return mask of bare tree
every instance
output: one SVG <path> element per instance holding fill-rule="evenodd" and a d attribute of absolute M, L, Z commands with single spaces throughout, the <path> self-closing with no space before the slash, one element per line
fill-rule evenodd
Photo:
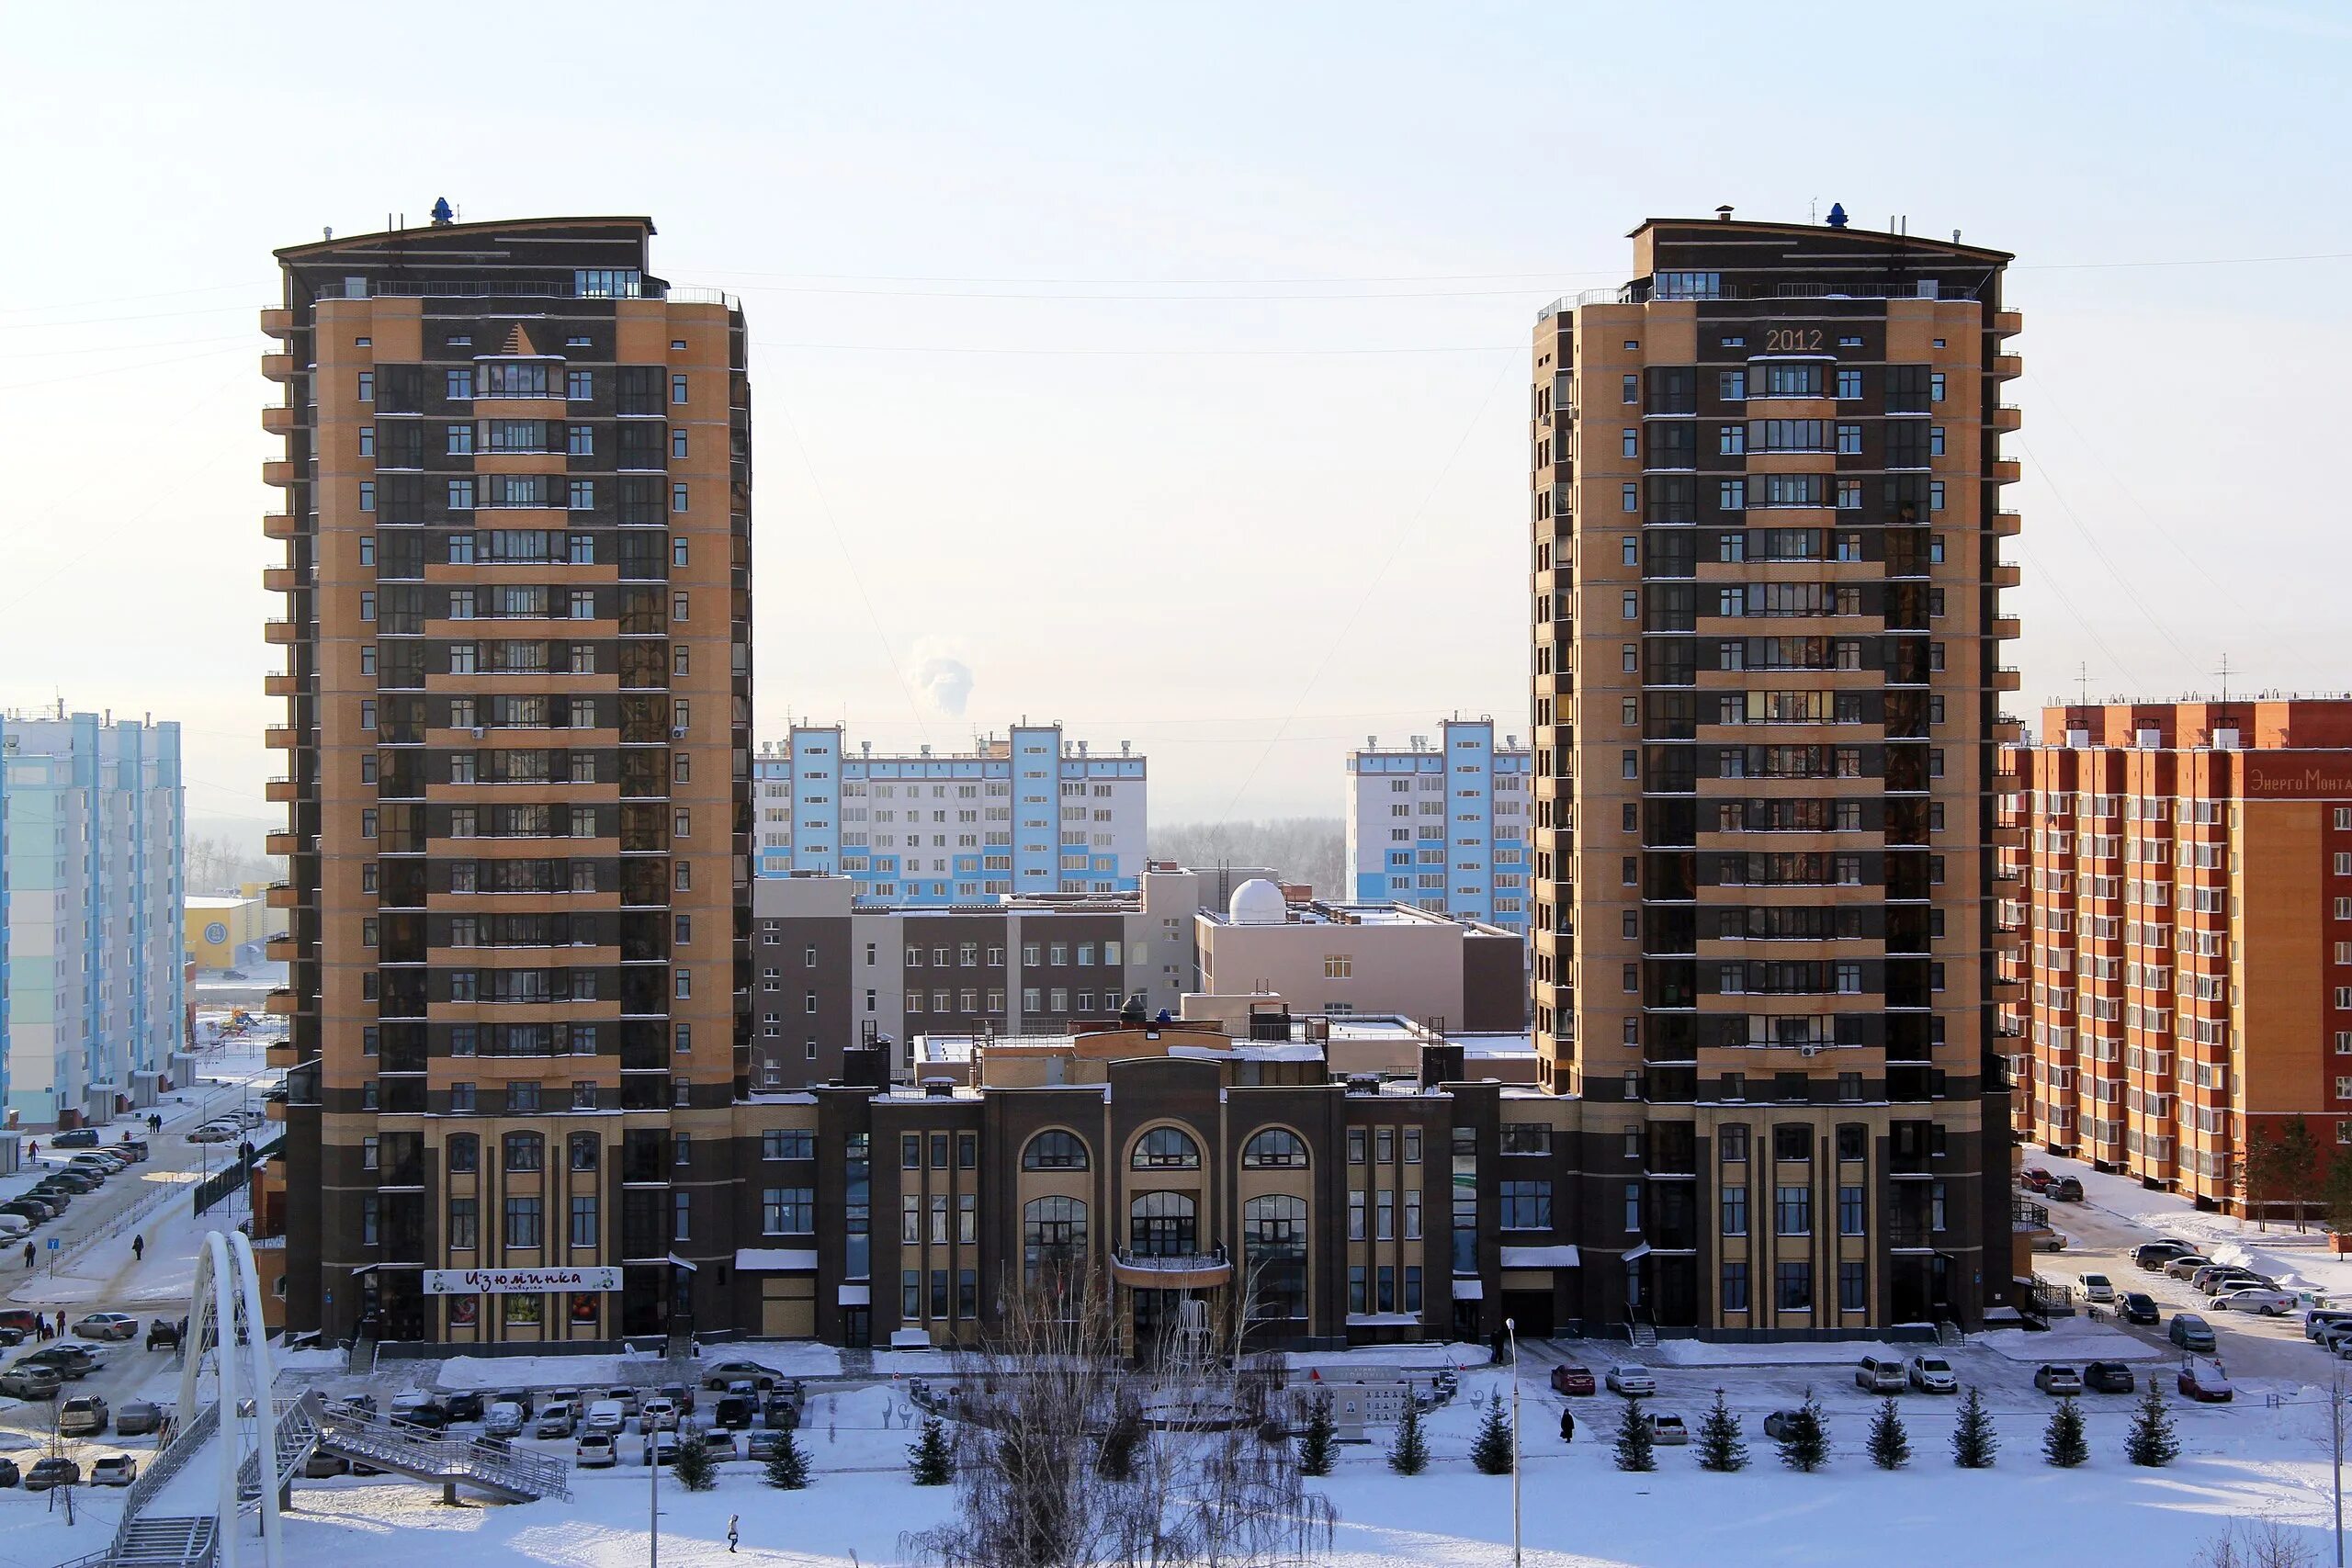
<path fill-rule="evenodd" d="M 1183 823 L 1156 826 L 1151 835 L 1151 855 L 1198 869 L 1213 869 L 1221 863 L 1276 869 L 1285 880 L 1310 885 L 1318 897 L 1345 899 L 1353 894 L 1345 868 L 1345 825 L 1340 818 L 1292 818 L 1277 819 Z"/>
<path fill-rule="evenodd" d="M 1291 1568 L 1320 1561 L 1331 1544 L 1337 1517 L 1327 1497 L 1307 1493 L 1273 1391 L 1283 1379 L 1279 1360 L 1244 1354 L 1248 1290 L 1226 1292 L 1227 1311 L 1190 1321 L 1166 1347 L 1149 1347 L 1130 1365 L 1107 1277 L 1091 1269 L 1008 1289 L 994 1324 L 945 1405 L 956 1423 L 957 1514 L 940 1527 L 900 1538 L 906 1556 L 938 1568 Z M 1101 1463 L 1106 1437 L 1118 1445 L 1119 1462 Z"/>
<path fill-rule="evenodd" d="M 2207 1540 L 2189 1568 L 2317 1568 L 2319 1555 L 2301 1532 L 2274 1519 L 2237 1520 L 2222 1535 Z"/>

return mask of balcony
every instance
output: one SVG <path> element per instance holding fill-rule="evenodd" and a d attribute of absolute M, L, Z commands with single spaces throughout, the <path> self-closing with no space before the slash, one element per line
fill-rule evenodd
<path fill-rule="evenodd" d="M 1990 531 L 1996 536 L 2006 537 L 2018 536 L 2021 531 L 2021 513 L 2014 510 L 2005 510 L 1995 513 Z"/>
<path fill-rule="evenodd" d="M 2021 585 L 2021 570 L 2018 563 L 2003 561 L 1996 563 L 1992 568 L 1991 580 L 1993 586 L 1999 588 L 2012 588 Z"/>
<path fill-rule="evenodd" d="M 291 404 L 266 404 L 262 408 L 262 426 L 266 433 L 280 435 L 288 434 L 295 430 L 299 422 L 298 412 Z"/>
<path fill-rule="evenodd" d="M 299 530 L 298 521 L 292 514 L 282 513 L 265 513 L 263 520 L 263 530 L 266 537 L 272 539 L 288 539 L 294 537 Z"/>
<path fill-rule="evenodd" d="M 1996 616 L 1992 626 L 1992 634 L 1996 638 L 2005 640 L 2015 640 L 2021 637 L 2021 620 L 2016 616 Z"/>
<path fill-rule="evenodd" d="M 265 730 L 265 745 L 273 750 L 290 750 L 298 744 L 297 731 L 290 726 L 269 726 Z"/>
<path fill-rule="evenodd" d="M 1112 1271 L 1114 1280 L 1134 1288 L 1158 1290 L 1193 1290 L 1220 1287 L 1232 1281 L 1232 1260 L 1222 1253 L 1207 1255 L 1148 1256 L 1121 1251 L 1112 1254 Z"/>
<path fill-rule="evenodd" d="M 287 353 L 272 353 L 262 355 L 261 367 L 263 376 L 269 380 L 289 383 L 297 372 L 293 355 Z"/>
<path fill-rule="evenodd" d="M 1995 458 L 1990 465 L 1990 476 L 1996 483 L 2016 483 L 2021 479 L 2021 466 L 2018 460 L 2014 458 Z"/>
<path fill-rule="evenodd" d="M 292 1016 L 298 1011 L 299 1000 L 295 992 L 289 988 L 281 988 L 271 990 L 265 996 L 264 1012 L 273 1016 Z"/>
<path fill-rule="evenodd" d="M 266 592 L 290 592 L 302 586 L 300 581 L 301 571 L 298 569 L 285 566 L 265 567 L 262 576 L 262 586 Z"/>
<path fill-rule="evenodd" d="M 1996 926 L 1993 931 L 1992 946 L 1995 952 L 2010 956 L 2020 956 L 2024 948 L 2025 933 L 2020 929 Z"/>
<path fill-rule="evenodd" d="M 265 854 L 274 857 L 290 856 L 301 852 L 303 846 L 300 835 L 288 831 L 275 830 L 265 833 Z"/>
<path fill-rule="evenodd" d="M 297 956 L 298 943 L 289 934 L 278 933 L 267 938 L 265 943 L 265 958 L 270 962 L 290 962 Z"/>
<path fill-rule="evenodd" d="M 300 640 L 300 628 L 298 623 L 288 620 L 272 620 L 265 622 L 264 632 L 265 641 L 272 645 L 284 646 L 295 644 Z"/>
<path fill-rule="evenodd" d="M 292 803 L 297 797 L 297 783 L 291 777 L 275 777 L 265 781 L 265 798 L 273 803 Z"/>
<path fill-rule="evenodd" d="M 2027 830 L 2021 824 L 1996 824 L 1990 830 L 1990 841 L 1996 848 L 2022 852 L 2026 847 Z"/>
<path fill-rule="evenodd" d="M 2000 1005 L 2018 1005 L 2025 1001 L 2028 987 L 2023 979 L 2000 976 L 1996 976 L 1990 983 L 1994 1000 Z"/>
<path fill-rule="evenodd" d="M 300 1048 L 288 1041 L 266 1043 L 265 1059 L 266 1066 L 273 1068 L 288 1068 L 297 1066 L 300 1060 Z M 270 1102 L 282 1106 L 284 1101 Z"/>
<path fill-rule="evenodd" d="M 259 312 L 260 330 L 266 335 L 282 339 L 288 337 L 294 329 L 294 312 L 290 308 L 262 308 Z"/>
<path fill-rule="evenodd" d="M 287 1119 L 286 1100 L 278 1099 L 266 1099 L 263 1105 L 263 1114 L 266 1121 L 282 1122 Z"/>
<path fill-rule="evenodd" d="M 1993 359 L 1991 374 L 1995 379 L 2013 379 L 2022 375 L 2022 363 L 2021 356 L 2012 352 L 1995 355 Z"/>
<path fill-rule="evenodd" d="M 300 687 L 299 677 L 288 671 L 266 672 L 264 686 L 266 695 L 276 697 L 290 697 L 299 694 Z"/>
<path fill-rule="evenodd" d="M 2004 432 L 2013 432 L 2021 428 L 2021 410 L 2015 404 L 1998 404 L 1994 408 L 1992 423 L 1996 430 Z"/>
<path fill-rule="evenodd" d="M 300 890 L 289 883 L 276 883 L 265 889 L 265 906 L 271 908 L 292 909 L 300 907 Z"/>
<path fill-rule="evenodd" d="M 2022 744 L 2023 739 L 2023 721 L 2018 716 L 2001 714 L 1996 717 L 1993 728 L 1993 739 L 1996 743 L 2009 745 Z"/>
<path fill-rule="evenodd" d="M 2021 690 L 2021 671 L 2016 667 L 2004 666 L 1994 669 L 1992 685 L 1995 690 L 2005 692 L 2016 692 Z"/>
<path fill-rule="evenodd" d="M 300 466 L 291 460 L 282 459 L 266 460 L 262 467 L 262 477 L 265 483 L 275 486 L 290 486 L 300 480 Z"/>
<path fill-rule="evenodd" d="M 1996 335 L 2005 336 L 2020 334 L 2024 329 L 2021 310 L 2006 309 L 1994 311 L 1992 329 Z"/>

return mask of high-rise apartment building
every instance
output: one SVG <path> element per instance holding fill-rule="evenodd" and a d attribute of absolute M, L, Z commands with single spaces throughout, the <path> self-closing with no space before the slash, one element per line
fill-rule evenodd
<path fill-rule="evenodd" d="M 1998 649 L 2017 630 L 1997 602 L 2016 575 L 1998 545 L 2018 525 L 1997 498 L 2017 469 L 1996 448 L 2018 417 L 1996 395 L 2019 365 L 2003 343 L 2021 323 L 2002 303 L 2002 252 L 1849 228 L 1724 220 L 1650 220 L 1634 231 L 1632 281 L 1544 310 L 1534 329 L 1531 412 L 1536 1022 L 1550 1088 L 1586 1099 L 1587 1150 L 1580 1282 L 1588 1321 L 1802 1333 L 1946 1319 L 1972 1325 L 2010 1288 L 2006 1088 L 1994 1034 L 1992 879 L 2000 694 L 2018 686 Z"/>
<path fill-rule="evenodd" d="M 59 712 L 49 716 L 0 716 L 0 1089 L 20 1125 L 42 1129 L 96 1124 L 153 1103 L 185 1043 L 184 897 L 185 806 L 178 726 Z"/>
<path fill-rule="evenodd" d="M 1351 899 L 1361 902 L 1395 902 L 1463 919 L 1491 923 L 1524 935 L 1527 929 L 1532 756 L 1513 735 L 1498 741 L 1491 718 L 1441 720 L 1437 746 L 1416 735 L 1406 747 L 1382 747 L 1375 737 L 1348 757 L 1347 859 Z"/>
<path fill-rule="evenodd" d="M 1023 723 L 964 753 L 875 754 L 869 742 L 849 751 L 841 726 L 794 726 L 786 743 L 765 745 L 754 763 L 760 874 L 839 874 L 853 879 L 861 906 L 944 907 L 1002 895 L 1137 892 L 1147 853 L 1147 762 L 1122 741 L 1117 754 L 1091 753 L 1087 741 L 1067 739 L 1060 725 Z"/>
<path fill-rule="evenodd" d="M 270 948 L 292 967 L 270 1010 L 288 1014 L 287 1318 L 293 1330 L 524 1340 L 675 1331 L 721 1275 L 725 1132 L 748 1050 L 751 701 L 751 432 L 744 316 L 726 297 L 671 288 L 647 268 L 651 222 L 632 216 L 451 223 L 441 207 L 432 226 L 322 241 L 279 251 L 284 300 L 261 321 L 283 344 L 262 367 L 286 395 L 262 421 L 287 446 L 264 472 L 287 501 L 263 525 L 287 554 L 265 577 L 288 607 L 266 631 L 288 661 L 266 684 L 288 707 L 266 739 L 288 758 L 270 796 L 288 805 L 288 881 L 270 895 L 288 924 Z M 446 1270 L 560 1269 L 563 1286 L 508 1295 L 445 1294 Z"/>
<path fill-rule="evenodd" d="M 2288 1196 L 2245 1188 L 2248 1140 L 2274 1137 L 2297 1115 L 2322 1144 L 2352 1143 L 2352 700 L 2244 700 L 2046 707 L 2039 743 L 2026 750 L 2001 888 L 2006 939 L 2033 954 L 2005 999 L 2017 1049 L 2018 1135 L 2236 1213 Z"/>

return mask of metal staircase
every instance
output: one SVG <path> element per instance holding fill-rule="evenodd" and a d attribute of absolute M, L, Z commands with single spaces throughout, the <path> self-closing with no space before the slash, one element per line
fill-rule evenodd
<path fill-rule="evenodd" d="M 213 1562 L 217 1547 L 217 1521 L 210 1516 L 126 1519 L 119 1529 L 113 1547 L 96 1560 L 113 1568 L 179 1568 Z"/>
<path fill-rule="evenodd" d="M 1939 1346 L 1946 1348 L 1956 1348 L 1963 1345 L 1963 1335 L 1958 1325 L 1948 1319 L 1939 1321 L 1937 1325 L 1937 1339 Z"/>
<path fill-rule="evenodd" d="M 460 1485 L 511 1502 L 570 1497 L 570 1465 L 564 1461 L 503 1450 L 481 1440 L 447 1437 L 428 1429 L 339 1404 L 322 1404 L 316 1411 L 316 1449 L 387 1471 L 452 1488 Z"/>
<path fill-rule="evenodd" d="M 313 1392 L 297 1399 L 277 1399 L 273 1402 L 276 1410 L 274 1469 L 275 1481 L 282 1488 L 311 1456 L 319 1439 L 316 1414 L 321 1404 L 320 1396 Z M 255 1501 L 260 1495 L 258 1452 L 247 1456 L 238 1474 L 238 1494 L 241 1503 Z"/>
<path fill-rule="evenodd" d="M 1654 1348 L 1657 1343 L 1658 1337 L 1654 1319 L 1647 1308 L 1634 1308 L 1628 1311 L 1626 1325 L 1630 1344 L 1637 1348 Z"/>

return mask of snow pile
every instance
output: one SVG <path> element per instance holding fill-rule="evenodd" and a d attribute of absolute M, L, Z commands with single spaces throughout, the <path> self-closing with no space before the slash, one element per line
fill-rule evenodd
<path fill-rule="evenodd" d="M 2110 1325 L 2075 1318 L 2058 1318 L 2046 1332 L 2008 1329 L 1991 1330 L 1971 1337 L 1970 1343 L 1991 1350 L 2009 1359 L 2028 1363 L 2169 1359 L 2173 1352 Z"/>
<path fill-rule="evenodd" d="M 1901 1360 L 1933 1346 L 1902 1347 L 1866 1341 L 1816 1342 L 1717 1342 L 1690 1339 L 1663 1339 L 1642 1359 L 1660 1366 L 1703 1367 L 1855 1365 L 1866 1355 Z M 1600 1364 L 1618 1364 L 1620 1359 L 1611 1352 L 1595 1358 Z"/>

